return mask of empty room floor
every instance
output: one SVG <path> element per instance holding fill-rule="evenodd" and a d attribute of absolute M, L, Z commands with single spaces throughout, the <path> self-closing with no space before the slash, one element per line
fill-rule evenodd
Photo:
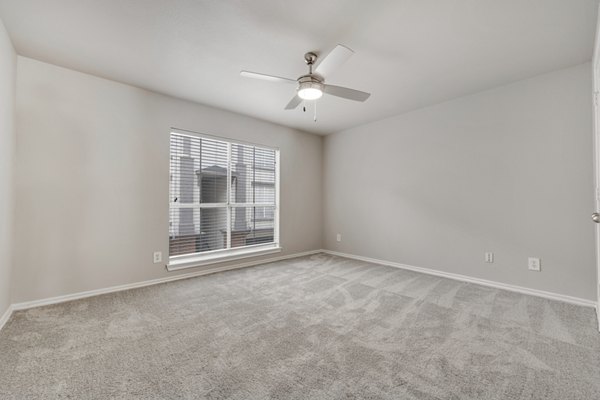
<path fill-rule="evenodd" d="M 600 336 L 596 329 L 595 310 L 526 295 L 328 255 L 321 254 L 17 312 L 0 333 L 0 351 L 2 355 L 0 399 L 132 399 L 306 399 L 359 398 L 388 399 L 600 399 Z"/>

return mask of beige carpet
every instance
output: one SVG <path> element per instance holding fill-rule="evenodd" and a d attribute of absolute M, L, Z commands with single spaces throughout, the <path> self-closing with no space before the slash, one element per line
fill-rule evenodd
<path fill-rule="evenodd" d="M 311 256 L 15 313 L 0 334 L 0 399 L 551 399 L 600 399 L 600 340 L 593 310 L 514 293 L 326 255 Z"/>

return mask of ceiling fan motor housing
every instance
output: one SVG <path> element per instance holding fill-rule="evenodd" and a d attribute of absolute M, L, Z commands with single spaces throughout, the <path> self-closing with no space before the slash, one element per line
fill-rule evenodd
<path fill-rule="evenodd" d="M 298 96 L 305 100 L 315 100 L 322 97 L 324 87 L 321 79 L 311 74 L 302 76 L 298 79 L 299 86 L 298 84 L 297 90 Z"/>

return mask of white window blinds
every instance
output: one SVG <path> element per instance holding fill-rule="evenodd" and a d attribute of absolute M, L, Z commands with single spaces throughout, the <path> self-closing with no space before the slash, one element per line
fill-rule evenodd
<path fill-rule="evenodd" d="M 169 249 L 170 257 L 222 253 L 227 254 L 228 250 L 278 243 L 277 182 L 277 150 L 253 145 L 231 142 L 215 138 L 172 132 L 170 140 L 170 222 Z"/>

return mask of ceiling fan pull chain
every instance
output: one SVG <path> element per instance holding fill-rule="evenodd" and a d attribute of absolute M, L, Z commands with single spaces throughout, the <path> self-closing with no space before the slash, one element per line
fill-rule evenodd
<path fill-rule="evenodd" d="M 303 112 L 306 112 L 306 101 L 304 100 L 302 102 L 303 106 L 302 109 L 303 107 Z"/>
<path fill-rule="evenodd" d="M 317 122 L 317 101 L 314 101 L 314 122 Z"/>

